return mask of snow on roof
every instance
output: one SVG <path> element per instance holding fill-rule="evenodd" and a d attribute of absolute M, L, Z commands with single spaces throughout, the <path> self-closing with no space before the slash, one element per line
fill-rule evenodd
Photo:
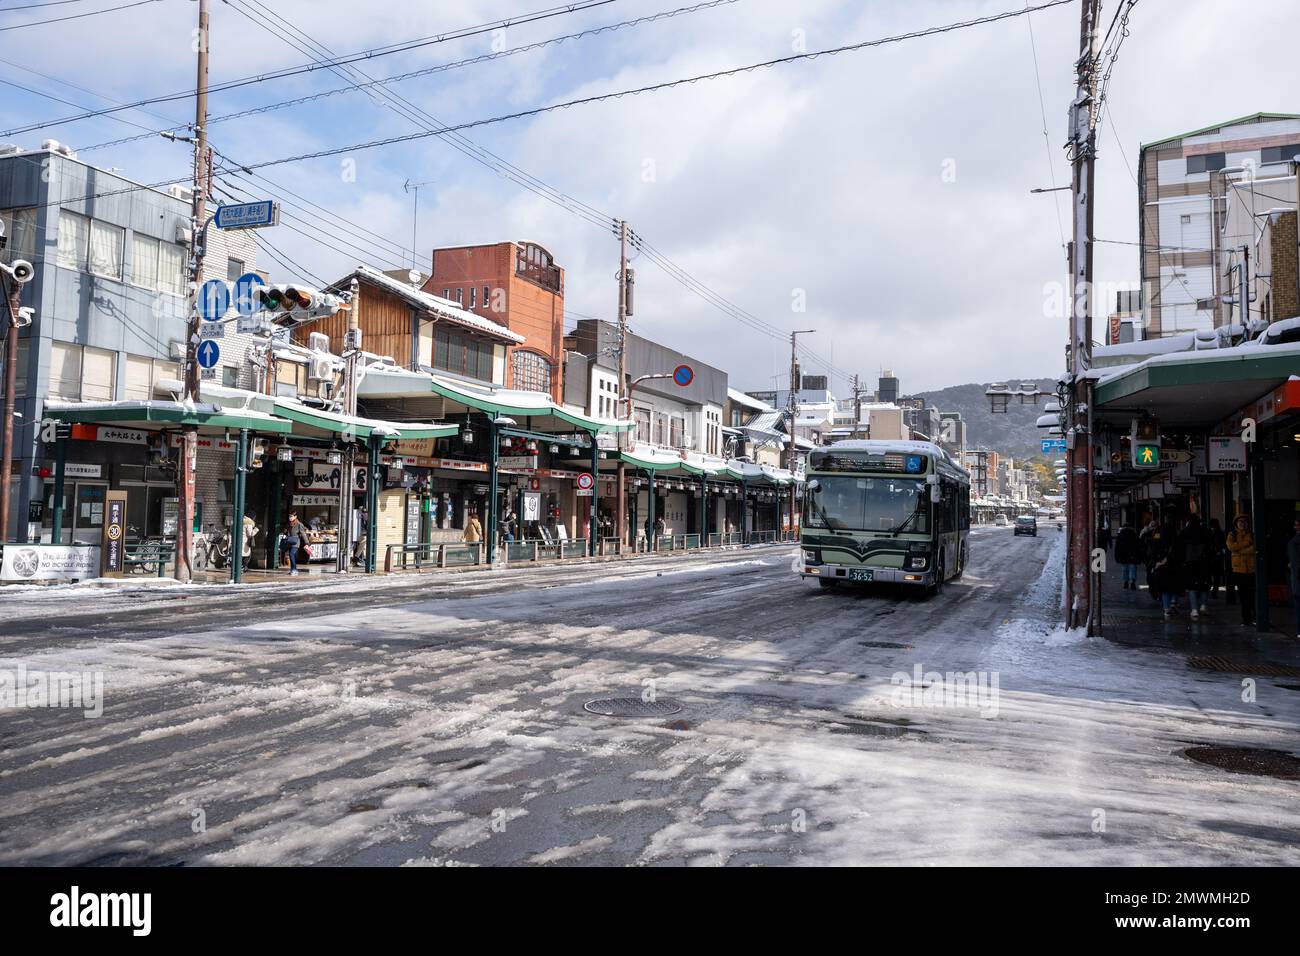
<path fill-rule="evenodd" d="M 737 404 L 759 411 L 767 411 L 771 410 L 772 406 L 738 390 L 728 387 L 727 394 L 728 399 Z"/>
<path fill-rule="evenodd" d="M 420 308 L 480 332 L 519 344 L 525 341 L 524 337 L 496 322 L 462 308 L 456 303 L 402 282 L 364 264 L 358 264 L 354 274 L 402 298 Z M 335 283 L 333 287 L 340 287 L 350 280 L 350 276 Z"/>
<path fill-rule="evenodd" d="M 861 451 L 879 454 L 894 452 L 908 452 L 930 454 L 946 457 L 947 453 L 937 445 L 929 441 L 873 439 L 839 440 L 828 447 L 840 451 Z"/>

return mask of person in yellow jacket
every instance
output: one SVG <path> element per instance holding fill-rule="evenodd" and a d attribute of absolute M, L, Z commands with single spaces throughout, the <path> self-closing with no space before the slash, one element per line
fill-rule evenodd
<path fill-rule="evenodd" d="M 476 543 L 482 539 L 483 533 L 482 526 L 475 511 L 471 510 L 463 532 L 462 538 L 465 542 Z"/>
<path fill-rule="evenodd" d="M 1255 544 L 1248 516 L 1239 513 L 1234 520 L 1233 530 L 1227 534 L 1226 545 L 1231 557 L 1232 580 L 1240 606 L 1242 626 L 1252 626 L 1255 621 Z"/>

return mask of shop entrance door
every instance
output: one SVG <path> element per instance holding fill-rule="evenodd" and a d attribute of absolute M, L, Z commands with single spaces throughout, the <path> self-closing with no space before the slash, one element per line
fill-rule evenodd
<path fill-rule="evenodd" d="M 71 528 L 71 540 L 75 543 L 97 544 L 101 542 L 107 487 L 107 482 L 76 481 L 74 489 Z M 65 525 L 69 524 L 65 517 Z"/>

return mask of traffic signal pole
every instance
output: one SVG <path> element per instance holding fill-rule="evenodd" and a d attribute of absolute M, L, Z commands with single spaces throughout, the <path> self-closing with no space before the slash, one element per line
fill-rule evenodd
<path fill-rule="evenodd" d="M 1093 475 L 1092 417 L 1091 344 L 1093 296 L 1093 238 L 1099 35 L 1100 0 L 1081 0 L 1080 45 L 1076 63 L 1077 87 L 1070 111 L 1069 149 L 1072 163 L 1073 237 L 1070 247 L 1069 357 L 1067 426 L 1068 496 L 1069 535 L 1065 589 L 1067 627 L 1085 627 L 1091 635 L 1098 626 L 1090 564 L 1095 529 Z"/>
<path fill-rule="evenodd" d="M 626 397 L 626 416 L 631 421 L 633 411 L 628 388 L 626 364 L 626 314 L 627 221 L 619 220 L 620 262 L 618 277 L 618 395 L 616 401 L 616 409 L 624 404 Z M 617 496 L 616 501 L 616 527 L 623 546 L 628 543 L 626 488 L 626 471 L 622 453 L 626 447 L 626 431 L 619 431 L 617 435 L 617 447 L 620 455 L 616 467 Z M 634 544 L 636 539 L 634 533 L 631 537 Z"/>
<path fill-rule="evenodd" d="M 208 87 L 209 0 L 199 0 L 194 153 L 192 186 L 191 241 L 191 279 L 192 296 L 189 301 L 186 333 L 185 394 L 188 401 L 197 403 L 199 399 L 199 375 L 196 350 L 198 339 L 198 293 L 203 281 L 205 206 L 209 182 L 209 157 L 206 131 Z M 195 473 L 197 450 L 197 426 L 189 425 L 183 429 L 177 474 L 178 520 L 176 548 L 175 578 L 183 582 L 190 582 L 195 495 Z M 242 520 L 242 515 L 235 515 L 234 520 Z"/>

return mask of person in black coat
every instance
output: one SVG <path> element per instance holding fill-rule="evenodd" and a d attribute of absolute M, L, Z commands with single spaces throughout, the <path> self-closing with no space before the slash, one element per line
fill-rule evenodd
<path fill-rule="evenodd" d="M 1182 572 L 1182 551 L 1176 527 L 1173 523 L 1169 522 L 1152 534 L 1150 541 L 1150 551 L 1151 569 L 1149 585 L 1153 593 L 1157 593 L 1161 600 L 1165 617 L 1169 618 L 1177 606 L 1177 598 L 1184 590 Z"/>
<path fill-rule="evenodd" d="M 1181 551 L 1183 581 L 1182 585 L 1188 596 L 1189 617 L 1194 620 L 1207 611 L 1206 605 L 1211 577 L 1211 564 L 1213 553 L 1213 541 L 1209 531 L 1202 525 L 1198 515 L 1191 515 L 1179 535 L 1178 543 Z"/>
<path fill-rule="evenodd" d="M 1144 555 L 1136 530 L 1126 523 L 1118 533 L 1115 543 L 1115 560 L 1122 566 L 1123 582 L 1123 589 L 1128 590 L 1137 590 L 1137 565 L 1143 561 Z"/>

